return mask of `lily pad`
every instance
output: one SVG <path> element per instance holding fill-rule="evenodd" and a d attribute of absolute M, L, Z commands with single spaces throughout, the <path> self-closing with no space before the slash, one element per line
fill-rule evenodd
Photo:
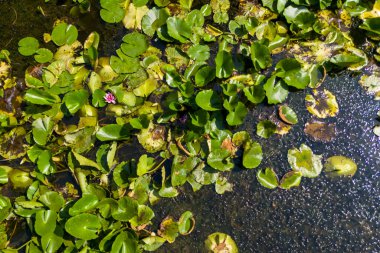
<path fill-rule="evenodd" d="M 274 189 L 278 187 L 279 185 L 278 179 L 276 174 L 274 170 L 270 168 L 266 168 L 264 172 L 262 171 L 264 170 L 258 170 L 256 175 L 259 183 L 263 186 L 270 189 Z"/>
<path fill-rule="evenodd" d="M 325 89 L 323 91 L 313 90 L 313 95 L 307 95 L 305 99 L 306 101 L 306 106 L 308 111 L 319 118 L 335 117 L 338 113 L 339 111 L 339 107 L 335 96 L 329 91 Z"/>
<path fill-rule="evenodd" d="M 333 141 L 336 137 L 336 127 L 335 123 L 328 123 L 317 121 L 310 121 L 312 122 L 307 122 L 304 129 L 304 132 L 314 140 L 317 141 L 325 142 L 329 142 Z"/>
<path fill-rule="evenodd" d="M 302 173 L 302 176 L 311 178 L 316 177 L 320 174 L 323 166 L 321 161 L 322 157 L 321 155 L 315 155 L 311 149 L 306 145 L 302 144 L 298 150 L 297 148 L 288 150 L 288 161 L 290 165 L 294 171 L 298 171 Z"/>
<path fill-rule="evenodd" d="M 101 224 L 99 219 L 96 215 L 92 214 L 82 213 L 67 220 L 65 224 L 65 230 L 71 235 L 76 238 L 86 240 L 91 240 L 97 238 L 102 225 Z"/>
<path fill-rule="evenodd" d="M 287 173 L 282 177 L 279 188 L 286 189 L 286 190 L 291 188 L 299 186 L 300 183 L 303 175 L 300 171 L 292 171 Z"/>
<path fill-rule="evenodd" d="M 351 177 L 355 174 L 357 170 L 357 166 L 355 162 L 351 159 L 347 157 L 343 156 L 332 156 L 327 159 L 325 164 L 324 165 L 325 172 L 326 172 L 328 176 L 333 176 L 331 177 L 338 176 L 346 176 Z"/>
<path fill-rule="evenodd" d="M 205 242 L 205 246 L 208 251 L 208 252 L 217 253 L 238 253 L 238 248 L 234 240 L 228 235 L 220 232 L 215 232 L 217 233 L 210 234 Z"/>
<path fill-rule="evenodd" d="M 199 92 L 196 97 L 195 100 L 198 106 L 207 111 L 216 111 L 221 109 L 221 99 L 218 95 L 217 93 L 212 90 L 204 90 L 200 92 Z"/>
<path fill-rule="evenodd" d="M 22 39 L 21 39 L 18 44 L 19 48 L 18 49 L 19 53 L 25 56 L 30 56 L 36 53 L 39 47 L 39 43 L 38 40 L 33 37 L 26 37 Z"/>
<path fill-rule="evenodd" d="M 298 119 L 297 115 L 294 111 L 293 109 L 288 106 L 284 105 L 283 105 L 279 107 L 279 115 L 281 119 L 285 122 L 289 124 L 296 124 L 298 123 Z"/>
<path fill-rule="evenodd" d="M 261 137 L 266 139 L 268 138 L 276 132 L 277 127 L 272 121 L 268 120 L 263 120 L 265 121 L 260 121 L 257 125 L 257 135 Z"/>
<path fill-rule="evenodd" d="M 78 36 L 78 31 L 76 27 L 72 25 L 64 23 L 61 23 L 54 27 L 51 36 L 52 41 L 58 46 L 69 45 L 73 44 L 76 40 Z"/>
<path fill-rule="evenodd" d="M 252 169 L 258 167 L 260 164 L 263 158 L 263 154 L 261 146 L 258 142 L 246 142 L 245 147 L 244 145 L 243 160 L 243 166 L 248 169 Z"/>

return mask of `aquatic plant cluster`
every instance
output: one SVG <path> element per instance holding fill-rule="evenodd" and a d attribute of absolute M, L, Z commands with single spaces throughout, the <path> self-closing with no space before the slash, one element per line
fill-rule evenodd
<path fill-rule="evenodd" d="M 380 99 L 380 73 L 376 64 L 380 57 L 380 2 L 353 0 L 282 0 L 240 1 L 218 0 L 204 1 L 182 0 L 100 0 L 100 17 L 107 23 L 123 23 L 127 31 L 114 55 L 99 57 L 98 47 L 101 38 L 96 31 L 89 33 L 85 41 L 79 42 L 76 25 L 58 19 L 51 32 L 43 35 L 43 41 L 27 36 L 18 42 L 18 54 L 35 59 L 35 64 L 27 69 L 21 82 L 11 72 L 11 54 L 4 48 L 0 53 L 0 154 L 4 160 L 15 162 L 0 167 L 0 182 L 4 194 L 0 196 L 0 248 L 4 252 L 129 252 L 155 251 L 166 242 L 173 243 L 178 236 L 190 234 L 197 222 L 190 210 L 177 217 L 166 217 L 156 230 L 152 225 L 154 216 L 153 206 L 159 199 L 177 197 L 183 185 L 189 184 L 195 192 L 207 185 L 214 185 L 218 195 L 233 190 L 233 182 L 228 182 L 228 173 L 237 167 L 255 171 L 259 183 L 264 187 L 288 189 L 298 186 L 303 178 L 317 177 L 324 170 L 330 176 L 353 176 L 358 167 L 349 157 L 334 156 L 327 159 L 323 166 L 322 155 L 314 154 L 311 148 L 304 144 L 288 151 L 289 172 L 279 178 L 274 168 L 259 168 L 264 156 L 262 148 L 267 137 L 287 134 L 298 121 L 296 111 L 285 104 L 289 92 L 306 89 L 309 94 L 305 98 L 306 109 L 320 120 L 338 115 L 339 106 L 333 93 L 323 86 L 324 77 L 329 73 L 345 70 L 365 71 L 360 84 Z M 257 136 L 252 136 L 246 131 L 236 131 L 237 127 L 243 124 L 248 113 L 261 103 L 278 106 L 278 113 L 257 123 Z M 205 246 L 209 252 L 239 252 L 231 236 L 221 233 L 214 233 L 207 238 Z M 333 138 L 334 128 L 321 120 L 306 125 L 305 132 L 315 140 L 327 142 Z M 30 240 L 17 249 L 10 248 L 13 226 L 18 223 L 26 224 L 31 235 Z M 91 1 L 75 0 L 77 12 L 87 12 L 91 7 Z M 126 159 L 121 158 L 128 148 L 139 151 L 139 156 Z M 72 179 L 58 185 L 54 179 L 61 173 Z M 366 35 L 359 41 L 352 36 L 354 30 Z M 44 44 L 56 45 L 53 53 Z M 164 48 L 155 47 L 158 40 Z M 379 135 L 379 127 L 374 132 Z"/>

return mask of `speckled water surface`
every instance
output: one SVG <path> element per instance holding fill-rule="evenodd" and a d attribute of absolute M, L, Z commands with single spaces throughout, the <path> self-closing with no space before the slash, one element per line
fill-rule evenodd
<path fill-rule="evenodd" d="M 303 178 L 300 187 L 287 191 L 279 189 L 269 190 L 259 185 L 256 179 L 255 170 L 243 170 L 236 168 L 229 177 L 234 186 L 234 192 L 218 195 L 212 187 L 203 187 L 200 191 L 193 193 L 189 186 L 181 188 L 181 194 L 176 198 L 163 200 L 155 207 L 157 223 L 169 214 L 177 218 L 182 212 L 189 210 L 194 213 L 196 220 L 195 230 L 190 235 L 179 237 L 174 244 L 166 244 L 157 252 L 193 253 L 204 252 L 203 243 L 208 234 L 217 231 L 228 233 L 234 238 L 242 253 L 259 252 L 380 252 L 380 139 L 371 132 L 376 122 L 376 114 L 380 107 L 380 102 L 376 101 L 358 85 L 358 78 L 344 74 L 337 77 L 327 77 L 321 88 L 325 88 L 335 93 L 340 109 L 338 116 L 323 121 L 336 124 L 337 138 L 332 142 L 325 144 L 313 141 L 303 133 L 304 124 L 313 117 L 306 110 L 304 99 L 311 90 L 299 91 L 290 93 L 287 103 L 298 113 L 299 120 L 290 133 L 282 137 L 275 135 L 267 140 L 258 138 L 255 134 L 256 123 L 275 110 L 274 106 L 260 106 L 252 109 L 242 129 L 247 129 L 253 137 L 262 144 L 265 158 L 260 168 L 273 167 L 280 177 L 290 169 L 287 160 L 287 150 L 305 143 L 317 154 L 322 154 L 324 158 L 334 155 L 344 155 L 352 158 L 358 165 L 358 171 L 352 179 L 342 178 L 328 179 L 324 174 L 314 179 Z M 55 19 L 68 16 L 69 5 L 58 1 L 52 1 L 47 7 L 42 0 L 0 0 L 0 48 L 10 49 L 15 74 L 20 77 L 28 63 L 26 58 L 17 56 L 17 41 L 23 37 L 32 36 L 41 39 L 43 33 L 51 30 Z M 96 10 L 79 18 L 71 18 L 69 20 L 78 26 L 82 41 L 93 29 L 101 34 L 100 53 L 108 56 L 115 50 L 126 31 L 119 25 L 108 25 L 101 23 Z M 45 17 L 36 10 L 39 4 L 45 11 Z"/>

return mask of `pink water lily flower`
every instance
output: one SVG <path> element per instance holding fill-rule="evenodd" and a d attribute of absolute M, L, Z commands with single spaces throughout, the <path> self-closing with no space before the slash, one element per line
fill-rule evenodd
<path fill-rule="evenodd" d="M 110 92 L 107 92 L 105 96 L 104 95 L 105 102 L 111 104 L 109 103 L 116 104 L 116 99 L 114 95 Z"/>

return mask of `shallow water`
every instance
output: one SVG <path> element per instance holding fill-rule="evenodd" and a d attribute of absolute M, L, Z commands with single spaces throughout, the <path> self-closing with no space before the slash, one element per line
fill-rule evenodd
<path fill-rule="evenodd" d="M 338 77 L 328 77 L 322 87 L 331 91 L 336 95 L 340 108 L 338 116 L 324 121 L 337 123 L 337 138 L 332 142 L 325 144 L 313 141 L 303 133 L 304 124 L 313 117 L 306 110 L 304 99 L 310 90 L 291 92 L 287 102 L 297 113 L 300 121 L 285 137 L 274 136 L 267 140 L 259 139 L 255 134 L 256 123 L 263 117 L 271 113 L 276 107 L 262 106 L 254 108 L 250 113 L 242 129 L 248 129 L 252 136 L 262 144 L 265 158 L 261 168 L 273 167 L 280 176 L 290 170 L 287 160 L 287 150 L 305 143 L 311 147 L 316 154 L 323 154 L 324 158 L 334 155 L 344 155 L 352 158 L 358 165 L 358 171 L 352 179 L 332 179 L 322 175 L 314 179 L 302 179 L 301 187 L 287 191 L 279 189 L 271 190 L 261 187 L 255 177 L 255 171 L 235 169 L 230 175 L 230 181 L 234 183 L 234 191 L 223 195 L 217 195 L 212 187 L 203 187 L 200 191 L 193 193 L 190 187 L 184 187 L 178 198 L 163 200 L 155 207 L 157 223 L 168 214 L 178 218 L 183 211 L 190 210 L 194 213 L 197 223 L 194 232 L 187 236 L 179 237 L 174 244 L 167 244 L 157 252 L 203 252 L 203 242 L 208 234 L 217 231 L 228 233 L 235 239 L 241 252 L 380 252 L 380 139 L 372 133 L 372 128 L 376 123 L 376 114 L 380 107 L 380 103 L 364 92 L 357 82 L 359 78 L 346 75 Z M 26 57 L 17 56 L 17 41 L 23 37 L 32 36 L 41 39 L 43 33 L 51 30 L 55 19 L 68 16 L 69 6 L 53 1 L 46 6 L 43 0 L 0 0 L 0 47 L 11 51 L 15 75 L 22 76 L 28 61 Z M 82 40 L 94 29 L 101 34 L 100 52 L 108 56 L 117 48 L 121 38 L 127 32 L 119 25 L 106 25 L 101 23 L 96 10 L 80 18 L 68 18 L 78 26 Z M 45 11 L 46 17 L 36 11 L 39 4 Z"/>

